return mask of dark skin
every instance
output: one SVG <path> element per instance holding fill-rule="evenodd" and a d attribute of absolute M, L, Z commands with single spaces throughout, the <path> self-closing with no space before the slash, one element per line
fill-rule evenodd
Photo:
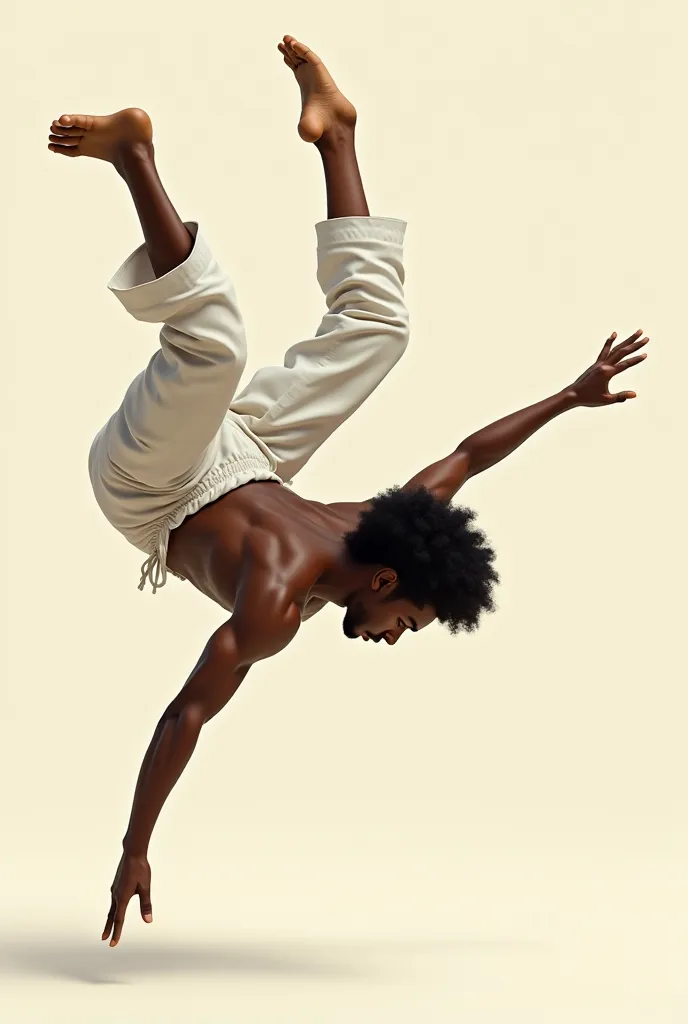
<path fill-rule="evenodd" d="M 167 798 L 192 755 L 204 726 L 227 704 L 253 665 L 278 653 L 293 640 L 302 622 L 330 602 L 348 610 L 343 624 L 346 636 L 395 644 L 405 631 L 423 629 L 435 619 L 434 611 L 394 597 L 398 582 L 394 568 L 353 564 L 346 555 L 344 537 L 355 525 L 368 502 L 323 504 L 303 498 L 275 482 L 256 482 L 231 492 L 184 521 L 170 536 L 168 565 L 232 615 L 209 640 L 195 668 L 159 720 L 139 774 L 120 861 L 111 890 L 111 903 L 102 938 L 114 946 L 119 942 L 129 901 L 137 895 L 143 920 L 152 922 L 151 883 L 148 849 L 155 823 Z M 66 156 L 89 156 L 110 162 L 126 182 L 137 210 L 154 273 L 160 277 L 188 259 L 193 241 L 164 190 L 155 165 L 151 121 L 142 110 L 126 110 L 110 116 L 64 115 L 51 126 L 49 149 Z M 636 397 L 634 392 L 609 393 L 611 378 L 645 358 L 640 349 L 649 341 L 638 331 L 618 345 L 615 333 L 606 341 L 596 361 L 570 386 L 467 437 L 452 452 L 413 476 L 405 487 L 425 487 L 439 500 L 450 502 L 466 481 L 502 460 L 545 424 L 573 408 L 611 406 Z M 369 216 L 355 151 L 356 111 L 340 92 L 321 61 L 305 46 L 288 35 L 278 47 L 300 86 L 303 106 L 298 134 L 318 149 L 325 169 L 328 218 Z"/>

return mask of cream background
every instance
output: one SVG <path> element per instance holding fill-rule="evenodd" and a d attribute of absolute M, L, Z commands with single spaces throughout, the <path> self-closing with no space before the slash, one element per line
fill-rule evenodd
<path fill-rule="evenodd" d="M 131 4 L 74 3 L 14 6 L 3 46 L 5 275 L 2 420 L 6 489 L 3 513 L 6 631 L 0 743 L 3 829 L 0 1019 L 4 1022 L 392 1022 L 674 1022 L 688 1020 L 688 839 L 685 657 L 685 187 L 686 17 L 679 3 L 553 2 L 423 5 L 396 3 Z M 155 924 L 146 932 L 133 903 L 119 950 L 98 943 L 138 766 L 158 716 L 221 616 L 187 585 L 173 581 L 156 597 L 136 591 L 140 558 L 102 519 L 90 495 L 85 462 L 90 440 L 155 345 L 156 329 L 130 322 L 105 290 L 106 280 L 141 237 L 126 189 L 107 165 L 54 158 L 45 147 L 49 122 L 61 113 L 143 105 L 154 116 L 160 172 L 183 217 L 200 219 L 218 255 L 235 277 L 250 334 L 252 371 L 318 322 L 323 304 L 314 279 L 314 223 L 325 211 L 319 159 L 296 138 L 297 90 L 274 47 L 286 30 L 310 42 L 360 109 L 359 156 L 373 212 L 408 219 L 407 268 L 414 341 L 402 365 L 299 477 L 299 492 L 324 500 L 360 497 L 407 477 L 479 426 L 564 386 L 594 358 L 607 333 L 645 329 L 653 338 L 651 359 L 623 379 L 641 395 L 635 404 L 565 416 L 464 493 L 499 552 L 500 610 L 475 637 L 454 640 L 434 628 L 389 650 L 345 642 L 336 609 L 321 614 L 281 658 L 254 671 L 227 711 L 208 728 L 157 829 L 151 851 Z"/>

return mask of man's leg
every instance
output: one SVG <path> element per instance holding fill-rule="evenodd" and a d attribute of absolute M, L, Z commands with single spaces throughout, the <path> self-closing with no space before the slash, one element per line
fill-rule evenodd
<path fill-rule="evenodd" d="M 307 47 L 287 35 L 278 48 L 283 55 L 285 64 L 294 72 L 301 91 L 303 107 L 298 129 L 303 140 L 314 144 L 319 151 L 323 162 L 326 183 L 328 219 L 370 216 L 358 165 L 355 147 L 355 128 L 357 116 L 355 108 L 341 93 L 319 58 Z"/>
<path fill-rule="evenodd" d="M 301 87 L 303 105 L 298 134 L 318 148 L 325 172 L 328 220 L 318 225 L 318 277 L 329 309 L 314 337 L 291 347 L 286 353 L 283 366 L 260 369 L 230 407 L 268 447 L 277 458 L 280 477 L 289 481 L 323 443 L 371 394 L 403 354 L 408 340 L 408 315 L 404 301 L 402 249 L 405 227 L 403 221 L 370 217 L 355 150 L 356 110 L 339 91 L 320 59 L 290 36 L 279 48 Z"/>
<path fill-rule="evenodd" d="M 209 457 L 208 450 L 222 423 L 245 366 L 245 335 L 232 287 L 194 225 L 184 225 L 162 186 L 155 164 L 150 119 L 142 110 L 130 109 L 105 117 L 66 114 L 52 124 L 49 149 L 67 156 L 89 156 L 112 163 L 130 190 L 144 232 L 145 244 L 128 259 L 109 286 L 135 319 L 162 324 L 159 349 L 130 387 L 120 408 L 107 426 L 103 452 L 119 470 L 148 487 L 184 486 L 196 476 Z"/>
<path fill-rule="evenodd" d="M 110 162 L 128 185 L 143 231 L 149 258 L 155 277 L 161 277 L 185 261 L 193 248 L 193 238 L 181 220 L 164 189 L 155 164 L 151 122 L 147 114 L 142 110 L 130 109 L 106 118 L 78 115 L 64 115 L 52 123 L 49 144 L 50 151 L 70 156 L 91 156 Z"/>

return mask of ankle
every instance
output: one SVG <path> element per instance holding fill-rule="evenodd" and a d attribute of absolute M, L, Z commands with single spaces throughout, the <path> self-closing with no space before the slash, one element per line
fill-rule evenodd
<path fill-rule="evenodd" d="M 315 144 L 316 148 L 322 153 L 336 152 L 345 149 L 353 149 L 355 142 L 355 123 L 350 125 L 338 123 L 325 131 L 321 137 Z"/>
<path fill-rule="evenodd" d="M 113 163 L 119 174 L 125 178 L 131 173 L 135 173 L 143 166 L 155 166 L 153 143 L 137 142 L 124 142 L 119 146 Z"/>

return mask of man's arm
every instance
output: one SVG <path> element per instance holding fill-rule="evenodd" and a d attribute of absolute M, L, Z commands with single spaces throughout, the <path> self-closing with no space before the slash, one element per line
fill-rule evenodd
<path fill-rule="evenodd" d="M 196 746 L 202 727 L 224 707 L 236 691 L 252 664 L 271 656 L 287 646 L 296 634 L 301 623 L 298 607 L 274 591 L 267 596 L 263 592 L 261 604 L 256 595 L 245 594 L 232 619 L 216 631 L 184 686 L 165 711 L 158 724 L 139 773 L 129 823 L 123 842 L 123 854 L 112 888 L 111 906 L 102 939 L 107 939 L 112 931 L 111 945 L 116 945 L 120 938 L 127 904 L 134 895 L 139 895 L 142 915 L 145 921 L 153 920 L 150 899 L 150 870 L 147 859 L 148 846 L 154 826 L 166 800 L 187 764 Z"/>
<path fill-rule="evenodd" d="M 506 457 L 543 426 L 565 411 L 582 406 L 599 406 L 617 403 L 636 397 L 634 392 L 609 393 L 608 386 L 612 377 L 645 358 L 644 354 L 630 358 L 625 358 L 647 343 L 647 338 L 639 339 L 643 332 L 639 331 L 614 348 L 615 332 L 606 342 L 596 362 L 568 388 L 544 400 L 503 418 L 467 437 L 450 455 L 427 467 L 407 482 L 405 488 L 426 487 L 439 500 L 450 501 L 463 484 L 471 477 L 489 468 Z"/>

